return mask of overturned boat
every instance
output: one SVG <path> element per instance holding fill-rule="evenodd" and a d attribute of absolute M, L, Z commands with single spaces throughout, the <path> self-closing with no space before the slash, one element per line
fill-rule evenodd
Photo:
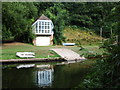
<path fill-rule="evenodd" d="M 27 58 L 29 57 L 31 58 L 35 57 L 35 53 L 33 52 L 18 52 L 17 51 L 16 56 L 24 58 L 24 57 L 28 57 Z"/>

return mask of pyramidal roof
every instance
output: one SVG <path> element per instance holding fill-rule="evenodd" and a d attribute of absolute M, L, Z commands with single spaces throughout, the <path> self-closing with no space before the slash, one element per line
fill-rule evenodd
<path fill-rule="evenodd" d="M 43 14 L 39 17 L 38 21 L 39 20 L 51 20 Z"/>

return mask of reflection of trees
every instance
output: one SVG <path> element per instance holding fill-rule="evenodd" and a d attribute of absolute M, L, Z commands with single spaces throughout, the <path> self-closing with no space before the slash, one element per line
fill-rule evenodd
<path fill-rule="evenodd" d="M 37 83 L 39 87 L 50 86 L 52 85 L 53 77 L 54 69 L 53 68 L 51 69 L 46 69 L 37 71 Z"/>

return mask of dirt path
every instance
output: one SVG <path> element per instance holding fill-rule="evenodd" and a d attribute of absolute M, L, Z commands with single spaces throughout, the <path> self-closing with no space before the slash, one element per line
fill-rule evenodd
<path fill-rule="evenodd" d="M 2 43 L 2 46 L 6 46 L 13 45 L 27 45 L 25 43 L 17 42 L 14 42 L 10 43 Z"/>

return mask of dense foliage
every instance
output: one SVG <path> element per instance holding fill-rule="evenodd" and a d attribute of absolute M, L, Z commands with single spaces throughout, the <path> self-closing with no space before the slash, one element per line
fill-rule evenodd
<path fill-rule="evenodd" d="M 2 17 L 2 23 L 3 25 L 2 28 L 3 26 L 2 33 L 3 31 L 2 35 L 3 40 L 9 39 L 10 37 L 14 37 L 15 40 L 25 42 L 31 42 L 31 41 L 34 37 L 34 35 L 30 32 L 32 32 L 30 26 L 31 28 L 31 22 L 33 22 L 33 21 L 36 16 L 37 10 L 34 5 L 33 3 L 19 3 L 16 2 L 12 3 L 3 3 L 2 14 L 3 14 Z"/>
<path fill-rule="evenodd" d="M 73 3 L 63 2 L 59 3 L 49 2 L 28 2 L 22 2 L 24 3 L 18 2 L 13 2 L 9 3 L 5 2 L 7 3 L 2 3 L 2 26 L 3 35 L 2 39 L 5 40 L 9 40 L 12 36 L 15 40 L 25 42 L 31 42 L 34 37 L 31 30 L 31 26 L 34 21 L 43 14 L 44 14 L 52 20 L 55 26 L 54 31 L 54 44 L 61 44 L 65 39 L 65 37 L 63 37 L 63 30 L 65 26 L 73 26 L 73 25 L 77 27 L 83 28 L 88 30 L 92 30 L 98 34 L 104 37 L 110 37 L 111 33 L 112 34 L 116 24 L 116 21 L 113 21 L 113 17 L 112 19 L 111 16 L 114 12 L 115 6 L 119 3 L 110 2 L 106 2 L 102 3 L 98 2 L 93 3 L 89 2 L 77 2 Z M 23 37 L 23 39 L 20 38 Z"/>
<path fill-rule="evenodd" d="M 63 37 L 63 31 L 65 26 L 65 22 L 67 19 L 67 11 L 61 7 L 65 6 L 64 5 L 60 3 L 54 3 L 54 6 L 51 7 L 45 10 L 47 11 L 43 12 L 45 13 L 45 15 L 52 19 L 53 22 L 55 26 L 54 27 L 54 44 L 62 44 L 62 41 L 66 40 L 65 39 L 65 37 Z"/>
<path fill-rule="evenodd" d="M 120 35 L 120 31 L 119 33 L 120 25 L 120 4 L 116 6 L 114 10 L 113 18 L 114 18 L 117 24 L 116 25 L 116 29 L 114 29 L 115 32 L 113 36 L 105 41 L 104 42 L 103 46 L 104 46 L 109 54 L 109 57 L 105 58 L 101 60 L 98 60 L 97 64 L 94 67 L 91 72 L 91 75 L 90 73 L 79 87 L 84 88 L 82 87 L 87 88 L 119 88 L 120 86 L 120 68 L 119 70 L 120 66 L 120 37 L 119 39 Z M 115 19 L 114 17 L 115 15 Z"/>

